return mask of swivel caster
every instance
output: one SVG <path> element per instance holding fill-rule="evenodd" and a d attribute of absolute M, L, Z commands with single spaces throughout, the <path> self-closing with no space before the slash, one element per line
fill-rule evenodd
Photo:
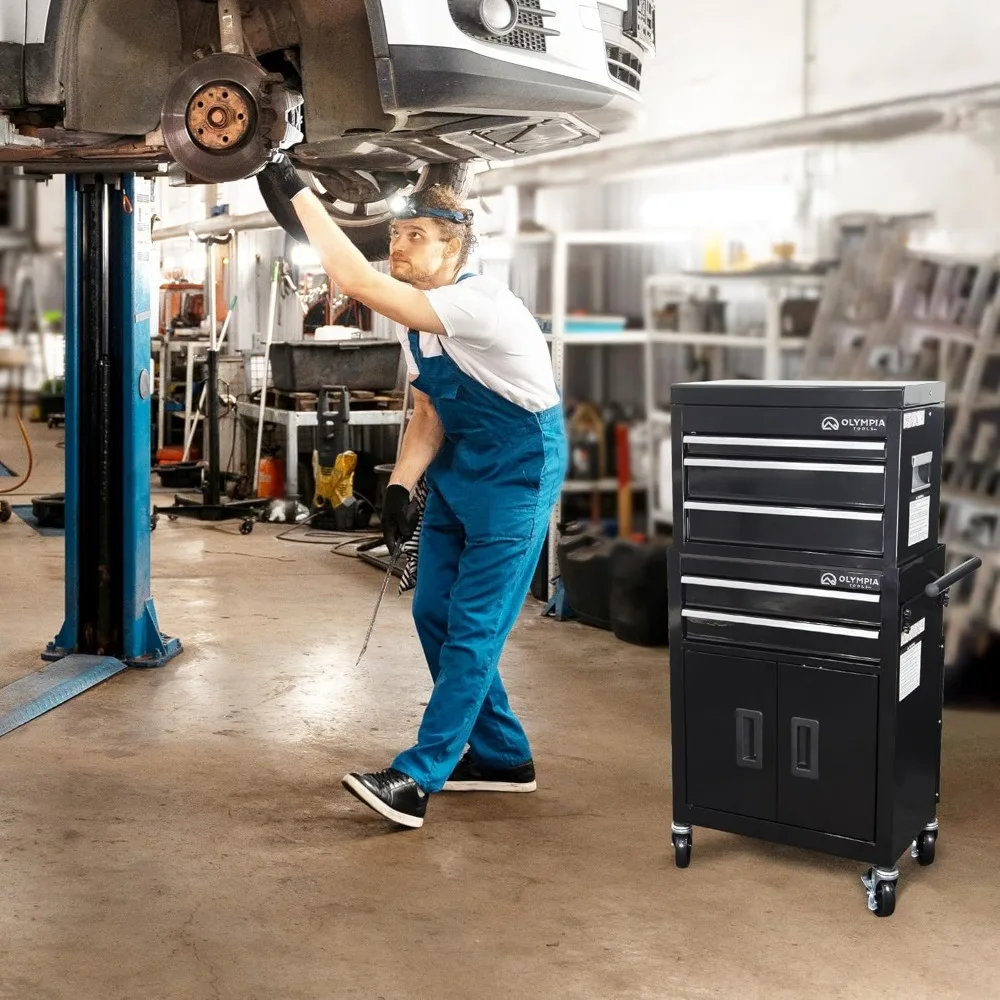
<path fill-rule="evenodd" d="M 918 864 L 925 867 L 934 864 L 937 834 L 937 830 L 925 829 L 914 842 L 910 852 L 912 857 L 917 860 Z"/>
<path fill-rule="evenodd" d="M 868 909 L 878 917 L 887 917 L 892 915 L 895 909 L 896 895 L 896 887 L 898 879 L 898 873 L 897 869 L 885 870 L 874 868 L 869 868 L 868 873 L 861 878 L 868 892 Z"/>
<path fill-rule="evenodd" d="M 692 832 L 690 827 L 680 827 L 674 826 L 672 830 L 672 841 L 675 853 L 675 861 L 676 867 L 683 869 L 687 868 L 690 863 L 692 844 Z"/>
<path fill-rule="evenodd" d="M 4 501 L 0 501 L 0 523 L 6 523 L 12 518 L 13 510 L 10 504 Z"/>
<path fill-rule="evenodd" d="M 159 521 L 159 515 L 155 514 L 151 516 L 150 525 L 150 532 L 155 531 L 158 525 Z"/>
<path fill-rule="evenodd" d="M 251 534 L 254 528 L 254 522 L 251 520 L 245 520 L 241 523 L 239 531 L 243 535 L 247 535 Z"/>

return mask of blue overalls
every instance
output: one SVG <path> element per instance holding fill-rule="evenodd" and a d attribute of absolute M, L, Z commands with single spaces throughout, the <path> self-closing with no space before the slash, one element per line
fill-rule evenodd
<path fill-rule="evenodd" d="M 526 734 L 511 708 L 497 668 L 501 653 L 526 597 L 542 550 L 552 510 L 563 484 L 568 458 L 562 406 L 558 405 L 539 413 L 530 412 L 505 399 L 462 371 L 446 352 L 436 357 L 421 356 L 419 334 L 410 330 L 409 343 L 420 374 L 413 384 L 431 398 L 444 429 L 445 442 L 427 471 L 428 494 L 422 523 L 413 614 L 434 686 L 420 726 L 416 745 L 398 756 L 392 766 L 413 778 L 427 793 L 441 790 L 468 744 L 475 761 L 484 767 L 505 768 L 525 763 L 533 756 Z"/>

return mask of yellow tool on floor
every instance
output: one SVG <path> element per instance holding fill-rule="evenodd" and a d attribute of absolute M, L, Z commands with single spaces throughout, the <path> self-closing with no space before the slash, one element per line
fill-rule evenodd
<path fill-rule="evenodd" d="M 328 509 L 335 510 L 354 496 L 354 475 L 357 465 L 357 455 L 350 450 L 337 455 L 333 467 L 327 467 L 320 464 L 320 454 L 317 450 L 313 455 L 313 469 L 315 484 L 315 491 L 312 504 L 314 510 Z"/>

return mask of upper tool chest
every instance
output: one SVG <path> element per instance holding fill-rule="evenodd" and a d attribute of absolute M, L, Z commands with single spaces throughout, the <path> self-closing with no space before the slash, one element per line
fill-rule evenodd
<path fill-rule="evenodd" d="M 859 557 L 881 565 L 897 565 L 930 551 L 936 546 L 943 423 L 944 386 L 940 383 L 832 383 L 731 381 L 676 385 L 673 391 L 674 477 L 674 510 L 683 513 L 675 543 L 681 550 L 709 554 L 720 546 L 795 552 L 797 560 L 833 556 Z"/>

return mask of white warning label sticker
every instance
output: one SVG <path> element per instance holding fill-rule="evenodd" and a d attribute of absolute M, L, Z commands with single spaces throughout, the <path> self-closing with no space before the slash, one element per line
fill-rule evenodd
<path fill-rule="evenodd" d="M 903 416 L 903 429 L 909 429 L 925 425 L 925 410 L 906 411 Z"/>
<path fill-rule="evenodd" d="M 925 631 L 926 619 L 922 618 L 907 629 L 902 632 L 900 647 L 905 647 L 908 643 L 917 638 Z"/>
<path fill-rule="evenodd" d="M 925 495 L 910 502 L 909 509 L 908 540 L 906 544 L 910 547 L 928 539 L 930 530 L 930 495 Z"/>
<path fill-rule="evenodd" d="M 899 668 L 899 698 L 900 702 L 920 686 L 920 673 L 922 650 L 922 642 L 918 641 L 905 650 L 900 657 Z"/>

